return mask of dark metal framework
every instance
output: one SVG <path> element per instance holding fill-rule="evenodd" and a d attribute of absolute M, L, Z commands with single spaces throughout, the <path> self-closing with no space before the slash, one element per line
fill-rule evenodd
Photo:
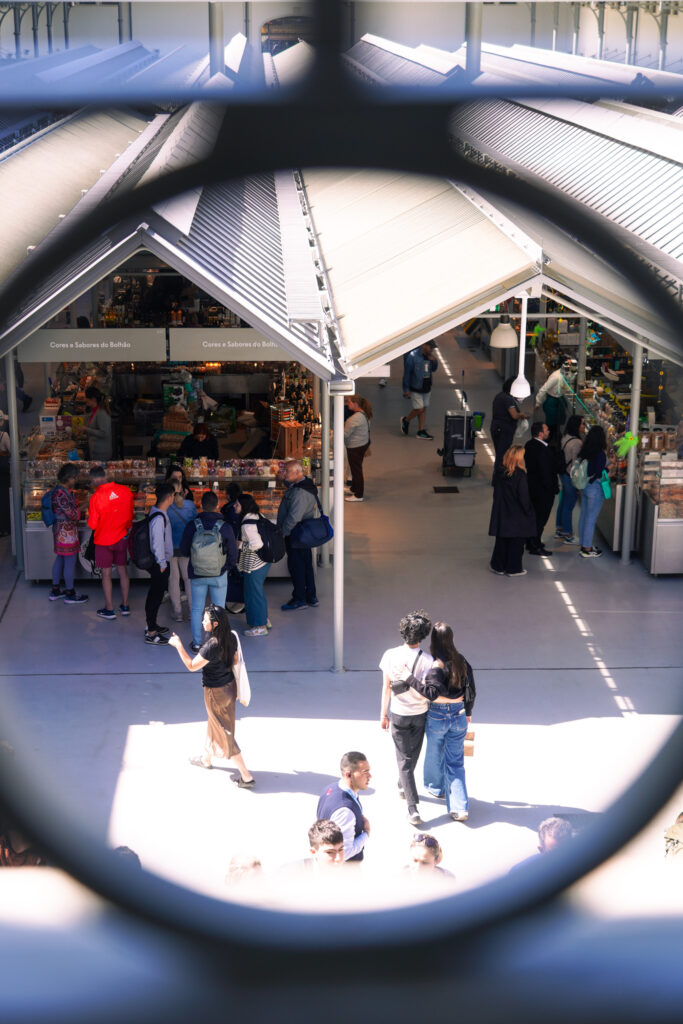
<path fill-rule="evenodd" d="M 124 1014 L 134 1020 L 144 1001 L 145 1020 L 223 1020 L 232 1013 L 248 1021 L 347 1021 L 349 1016 L 412 1023 L 419 1014 L 436 1021 L 574 1021 L 675 1021 L 683 1001 L 683 973 L 680 969 L 681 928 L 674 922 L 624 922 L 596 927 L 570 908 L 564 896 L 573 882 L 614 854 L 652 818 L 681 782 L 682 724 L 636 783 L 572 845 L 531 870 L 490 883 L 477 891 L 420 906 L 360 914 L 288 914 L 210 900 L 149 875 L 135 873 L 90 840 L 58 795 L 24 763 L 2 765 L 1 804 L 65 869 L 138 921 L 146 941 L 158 943 L 162 964 L 158 987 L 136 1003 L 132 992 L 117 992 L 107 1004 L 53 1006 L 38 1018 L 28 992 L 25 1015 L 13 1013 L 12 1020 L 120 1020 Z M 225 127 L 210 157 L 125 195 L 117 196 L 56 238 L 44 254 L 31 260 L 0 293 L 0 329 L 56 261 L 96 239 L 112 225 L 157 201 L 194 187 L 275 168 L 365 166 L 432 174 L 453 179 L 533 209 L 591 248 L 631 280 L 636 291 L 657 296 L 662 317 L 683 338 L 681 309 L 647 266 L 606 232 L 596 218 L 570 199 L 470 160 L 466 151 L 454 149 L 448 134 L 454 98 L 441 92 L 367 88 L 346 75 L 341 61 L 343 4 L 338 0 L 317 0 L 316 60 L 306 80 L 296 89 L 265 92 L 245 88 L 215 100 L 225 105 Z M 89 95 L 81 101 L 103 107 L 108 98 Z M 477 89 L 465 87 L 462 98 L 472 102 Z M 8 997 L 3 983 L 0 1011 Z"/>

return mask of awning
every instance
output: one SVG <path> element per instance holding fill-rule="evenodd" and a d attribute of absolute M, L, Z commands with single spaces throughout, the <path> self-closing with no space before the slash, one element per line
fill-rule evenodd
<path fill-rule="evenodd" d="M 446 180 L 396 173 L 361 171 L 304 171 L 303 176 L 310 212 L 330 284 L 332 302 L 341 334 L 342 355 L 348 376 L 354 378 L 462 322 L 518 290 L 540 280 L 542 250 L 479 198 L 473 198 Z"/>

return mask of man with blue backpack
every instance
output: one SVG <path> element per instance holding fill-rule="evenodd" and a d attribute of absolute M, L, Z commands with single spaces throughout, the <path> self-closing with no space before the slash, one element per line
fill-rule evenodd
<path fill-rule="evenodd" d="M 188 570 L 192 596 L 191 626 L 193 639 L 191 650 L 197 654 L 202 642 L 202 620 L 207 594 L 212 604 L 221 607 L 225 606 L 229 572 L 237 563 L 238 554 L 235 536 L 232 528 L 218 512 L 218 497 L 213 491 L 206 491 L 202 498 L 202 512 L 186 526 L 180 544 L 180 551 L 183 556 L 189 556 Z"/>

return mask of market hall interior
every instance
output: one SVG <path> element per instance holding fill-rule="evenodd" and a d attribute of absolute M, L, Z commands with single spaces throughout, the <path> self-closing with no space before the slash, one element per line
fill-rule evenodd
<path fill-rule="evenodd" d="M 133 583 L 130 618 L 105 623 L 95 615 L 100 584 L 84 582 L 89 604 L 69 607 L 47 601 L 48 586 L 28 583 L 15 569 L 7 538 L 0 541 L 0 685 L 21 733 L 17 752 L 34 760 L 102 842 L 135 848 L 146 868 L 179 882 L 226 899 L 225 866 L 236 850 L 256 852 L 267 871 L 307 854 L 306 836 L 322 786 L 336 775 L 339 755 L 348 748 L 365 751 L 373 767 L 372 789 L 363 804 L 374 826 L 363 870 L 371 873 L 404 863 L 411 832 L 396 792 L 394 748 L 379 726 L 381 652 L 399 643 L 398 620 L 417 607 L 453 626 L 456 644 L 474 667 L 478 694 L 473 721 L 476 754 L 466 764 L 471 803 L 468 826 L 451 823 L 442 803 L 422 798 L 423 827 L 438 836 L 459 891 L 482 883 L 535 851 L 535 828 L 550 813 L 565 813 L 579 829 L 629 784 L 670 734 L 680 714 L 682 588 L 678 577 L 650 577 L 637 559 L 625 567 L 609 549 L 600 560 L 582 560 L 574 548 L 552 539 L 552 516 L 545 535 L 553 557 L 525 559 L 529 574 L 517 580 L 489 573 L 492 447 L 484 422 L 472 475 L 444 480 L 438 455 L 445 411 L 458 405 L 442 361 L 465 387 L 471 408 L 489 413 L 501 381 L 490 362 L 458 332 L 439 337 L 440 360 L 427 421 L 435 441 L 402 436 L 398 423 L 409 407 L 401 392 L 401 360 L 394 361 L 386 388 L 373 379 L 360 380 L 356 389 L 373 403 L 372 456 L 365 461 L 367 501 L 345 507 L 345 673 L 332 673 L 332 569 L 318 569 L 319 606 L 285 615 L 278 606 L 289 597 L 289 583 L 276 579 L 266 584 L 273 628 L 268 638 L 243 639 L 254 699 L 237 721 L 238 739 L 258 783 L 253 794 L 236 790 L 225 771 L 201 772 L 186 763 L 200 746 L 204 728 L 200 684 L 183 670 L 172 651 L 143 644 L 145 583 Z M 657 815 L 644 835 L 604 867 L 593 897 L 604 905 L 645 864 L 661 859 L 661 836 L 672 805 Z M 39 393 L 43 369 L 27 365 L 27 384 Z M 457 485 L 458 493 L 434 493 L 443 483 Z M 267 839 L 275 827 L 281 839 L 275 846 Z M 200 844 L 182 841 L 189 834 L 202 836 Z M 178 627 L 189 643 L 189 625 Z"/>

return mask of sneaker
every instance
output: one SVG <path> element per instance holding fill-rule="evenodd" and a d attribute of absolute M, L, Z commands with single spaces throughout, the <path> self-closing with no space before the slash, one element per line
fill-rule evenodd
<path fill-rule="evenodd" d="M 418 826 L 422 824 L 422 820 L 419 813 L 418 808 L 414 805 L 408 805 L 408 813 L 407 817 L 409 822 L 414 825 Z"/>
<path fill-rule="evenodd" d="M 195 644 L 193 641 L 190 645 L 190 649 L 193 653 L 197 653 L 201 650 L 201 645 L 199 644 Z"/>
<path fill-rule="evenodd" d="M 65 604 L 79 604 L 87 602 L 89 599 L 88 595 L 78 594 L 75 590 L 66 591 L 65 598 Z"/>
<path fill-rule="evenodd" d="M 582 547 L 579 553 L 581 557 L 588 558 L 593 558 L 600 557 L 603 552 L 598 549 L 594 548 L 586 549 Z"/>
<path fill-rule="evenodd" d="M 358 496 L 351 494 L 353 495 L 346 496 L 345 499 L 346 502 L 363 502 L 364 498 L 360 497 L 356 497 Z"/>
<path fill-rule="evenodd" d="M 268 636 L 268 630 L 267 626 L 260 626 L 247 629 L 243 631 L 243 635 L 246 637 Z"/>
<path fill-rule="evenodd" d="M 97 610 L 97 615 L 103 619 L 112 620 L 116 620 L 116 614 L 114 610 L 110 610 L 105 607 Z"/>
<path fill-rule="evenodd" d="M 558 528 L 555 532 L 555 537 L 558 539 L 564 539 L 565 535 L 564 531 Z"/>
<path fill-rule="evenodd" d="M 167 638 L 158 632 L 152 634 L 145 630 L 144 639 L 145 643 L 153 645 L 168 645 L 169 642 Z"/>
<path fill-rule="evenodd" d="M 424 430 L 419 430 L 415 436 L 421 439 L 433 440 L 434 436 L 429 433 L 428 431 Z"/>
<path fill-rule="evenodd" d="M 591 550 L 595 553 L 595 557 L 601 557 L 603 553 L 602 549 L 599 548 L 595 546 L 593 546 Z"/>
<path fill-rule="evenodd" d="M 317 607 L 319 604 L 319 599 L 316 597 L 313 598 L 307 601 L 308 606 L 311 607 Z"/>
<path fill-rule="evenodd" d="M 273 628 L 270 619 L 267 619 L 266 627 L 269 631 L 270 630 Z"/>
<path fill-rule="evenodd" d="M 577 538 L 573 535 L 565 535 L 561 538 L 565 544 L 574 545 L 578 543 Z"/>
<path fill-rule="evenodd" d="M 504 574 L 508 577 L 514 577 L 523 576 L 527 574 L 527 570 L 526 569 L 522 569 L 521 571 L 514 573 L 506 573 Z"/>
<path fill-rule="evenodd" d="M 167 634 L 169 631 L 169 627 L 168 627 L 157 625 L 156 628 L 156 632 L 163 635 Z"/>
<path fill-rule="evenodd" d="M 281 606 L 281 610 L 286 611 L 297 610 L 303 608 L 308 607 L 307 602 L 298 600 L 291 600 Z"/>
<path fill-rule="evenodd" d="M 453 821 L 460 822 L 466 822 L 469 816 L 467 812 L 450 812 L 450 816 Z"/>
<path fill-rule="evenodd" d="M 245 604 L 242 602 L 233 602 L 226 605 L 226 609 L 231 613 L 235 614 L 239 614 L 243 612 L 245 608 Z"/>
<path fill-rule="evenodd" d="M 400 428 L 403 435 L 408 435 L 409 431 L 409 423 L 405 417 L 401 417 L 400 422 Z"/>
<path fill-rule="evenodd" d="M 122 616 L 129 616 L 131 613 L 129 605 L 120 604 L 119 609 Z"/>
<path fill-rule="evenodd" d="M 60 586 L 56 587 L 52 587 L 48 597 L 50 601 L 55 601 L 65 597 L 66 593 Z"/>
<path fill-rule="evenodd" d="M 495 569 L 489 564 L 488 568 L 490 572 L 497 575 L 502 576 L 500 575 L 505 575 L 505 572 L 501 570 L 497 570 Z"/>

